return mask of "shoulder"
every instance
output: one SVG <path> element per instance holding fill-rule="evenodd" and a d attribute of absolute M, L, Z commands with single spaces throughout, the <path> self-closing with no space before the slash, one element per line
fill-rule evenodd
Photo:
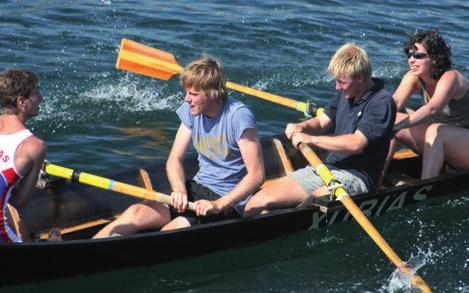
<path fill-rule="evenodd" d="M 440 81 L 441 79 L 442 78 L 457 78 L 461 75 L 463 75 L 457 70 L 455 69 L 451 69 L 446 71 L 441 75 Z"/>
<path fill-rule="evenodd" d="M 248 108 L 244 103 L 239 100 L 232 98 L 228 98 L 226 101 L 226 105 L 228 110 L 231 111 L 235 111 L 239 109 L 248 109 Z"/>
<path fill-rule="evenodd" d="M 376 91 L 366 107 L 365 108 L 365 113 L 389 113 L 396 112 L 396 104 L 392 96 L 388 91 L 383 88 L 379 89 L 381 90 Z"/>
<path fill-rule="evenodd" d="M 44 141 L 33 135 L 27 138 L 21 143 L 21 147 L 22 149 L 24 154 L 28 154 L 30 158 L 35 160 L 36 159 L 42 158 L 45 156 L 46 150 L 46 144 Z"/>
<path fill-rule="evenodd" d="M 188 103 L 184 102 L 176 111 L 176 113 L 181 122 L 188 128 L 191 129 L 193 128 L 194 121 L 195 117 L 191 114 L 190 109 L 190 105 L 189 107 Z"/>
<path fill-rule="evenodd" d="M 452 69 L 443 73 L 439 80 L 438 79 L 437 85 L 444 84 L 449 84 L 457 86 L 462 87 L 466 86 L 467 81 L 465 79 L 464 75 L 460 72 L 458 70 Z"/>
<path fill-rule="evenodd" d="M 189 107 L 188 103 L 184 102 L 185 103 L 182 103 L 176 111 L 177 114 L 180 115 L 184 115 L 189 113 Z"/>
<path fill-rule="evenodd" d="M 256 122 L 254 116 L 250 110 L 246 105 L 239 101 L 234 99 L 227 100 L 225 120 L 228 122 L 227 125 L 232 133 L 234 141 L 239 141 L 245 130 L 250 129 L 257 129 Z"/>
<path fill-rule="evenodd" d="M 393 104 L 394 102 L 394 101 L 391 94 L 385 89 L 383 88 L 375 93 L 372 100 L 370 101 L 371 103 L 369 104 L 383 104 L 381 103 L 388 104 Z"/>
<path fill-rule="evenodd" d="M 251 110 L 245 104 L 238 100 L 229 98 L 227 101 L 226 110 L 228 114 L 232 117 L 240 118 L 241 117 L 254 117 Z"/>
<path fill-rule="evenodd" d="M 391 105 L 395 102 L 394 101 L 391 94 L 384 88 L 384 81 L 380 79 L 374 79 L 375 84 L 373 87 L 373 92 L 371 95 L 370 100 L 368 104 L 370 106 L 387 105 Z"/>

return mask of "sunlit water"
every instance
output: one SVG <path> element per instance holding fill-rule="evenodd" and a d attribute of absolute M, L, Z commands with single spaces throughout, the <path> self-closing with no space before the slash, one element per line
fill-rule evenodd
<path fill-rule="evenodd" d="M 469 77 L 469 32 L 469 4 L 464 1 L 150 1 L 92 1 L 68 2 L 44 1 L 0 1 L 0 68 L 15 67 L 27 68 L 39 73 L 44 99 L 39 116 L 28 125 L 48 144 L 48 161 L 78 169 L 101 174 L 165 161 L 179 122 L 174 112 L 184 99 L 177 78 L 166 82 L 119 71 L 114 68 L 120 39 L 126 37 L 172 53 L 182 66 L 205 53 L 222 59 L 231 81 L 303 101 L 310 99 L 323 105 L 331 95 L 334 85 L 326 70 L 330 56 L 343 42 L 353 41 L 366 48 L 373 63 L 375 76 L 385 79 L 387 89 L 393 92 L 408 67 L 401 47 L 408 33 L 418 28 L 438 27 L 452 47 L 455 66 Z M 252 246 L 230 249 L 202 256 L 149 267 L 134 268 L 2 289 L 9 292 L 43 291 L 54 292 L 153 292 L 262 291 L 285 292 L 401 292 L 409 292 L 406 282 L 399 285 L 392 265 L 355 223 L 348 223 L 317 231 L 304 232 Z M 420 268 L 417 273 L 437 292 L 469 292 L 468 196 L 460 195 L 429 201 L 423 205 L 410 207 L 372 220 L 402 259 Z M 300 119 L 301 113 L 233 92 L 233 96 L 247 103 L 256 115 L 261 136 L 281 133 L 286 123 Z"/>

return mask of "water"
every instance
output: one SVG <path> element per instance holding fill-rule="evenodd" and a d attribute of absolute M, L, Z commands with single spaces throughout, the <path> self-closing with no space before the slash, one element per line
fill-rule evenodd
<path fill-rule="evenodd" d="M 166 82 L 123 72 L 114 68 L 120 40 L 125 37 L 172 53 L 182 66 L 205 53 L 222 59 L 231 81 L 303 101 L 309 98 L 323 105 L 331 95 L 334 84 L 326 71 L 329 58 L 343 42 L 353 41 L 366 48 L 374 65 L 374 75 L 386 80 L 386 88 L 393 92 L 408 67 L 401 47 L 408 33 L 416 29 L 436 27 L 442 32 L 453 50 L 453 60 L 459 70 L 469 77 L 469 32 L 469 4 L 462 1 L 301 1 L 165 1 L 2 1 L 0 9 L 0 69 L 11 67 L 31 69 L 39 74 L 44 99 L 39 116 L 28 125 L 48 144 L 48 160 L 55 163 L 100 174 L 165 161 L 179 122 L 174 111 L 182 101 L 183 96 L 177 79 Z M 1 291 L 15 292 L 46 291 L 152 292 L 261 291 L 288 292 L 387 292 L 394 267 L 355 224 L 350 223 L 314 232 L 304 232 L 252 246 L 221 251 L 212 254 L 151 267 L 136 268 L 6 288 Z M 423 206 L 412 207 L 374 219 L 374 223 L 404 261 L 414 257 L 424 265 L 418 271 L 436 292 L 469 292 L 468 196 L 461 195 L 453 199 L 447 198 L 431 201 Z M 253 109 L 263 136 L 281 132 L 287 122 L 299 120 L 300 113 L 251 97 L 232 93 Z M 408 292 L 406 288 L 396 292 Z"/>

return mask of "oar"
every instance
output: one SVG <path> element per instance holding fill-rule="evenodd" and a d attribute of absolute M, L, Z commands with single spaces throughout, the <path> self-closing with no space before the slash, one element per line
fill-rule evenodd
<path fill-rule="evenodd" d="M 325 164 L 324 165 L 314 151 L 305 143 L 300 143 L 299 148 L 304 156 L 324 182 L 326 186 L 331 187 L 334 194 L 333 195 L 337 197 L 360 225 L 375 242 L 378 246 L 393 263 L 397 267 L 405 273 L 409 273 L 410 269 L 407 264 L 403 262 L 360 209 L 354 202 L 343 186 L 335 178 Z M 412 278 L 412 284 L 421 289 L 422 292 L 431 292 L 431 290 L 422 278 L 415 274 Z"/>
<path fill-rule="evenodd" d="M 183 67 L 178 64 L 174 56 L 167 52 L 154 48 L 126 39 L 122 39 L 117 61 L 116 68 L 164 80 L 169 80 L 175 75 L 183 72 Z M 297 110 L 304 113 L 309 116 L 314 115 L 314 106 L 310 103 L 301 102 L 248 87 L 228 81 L 226 81 L 226 87 L 239 92 L 260 98 L 277 104 Z"/>
<path fill-rule="evenodd" d="M 45 162 L 44 165 L 44 171 L 48 174 L 58 177 L 85 184 L 99 188 L 113 191 L 132 196 L 143 199 L 155 201 L 166 204 L 171 205 L 170 196 L 165 194 L 150 190 L 141 187 L 120 182 L 114 180 L 75 170 Z M 189 210 L 194 210 L 194 204 L 190 201 L 189 206 Z"/>

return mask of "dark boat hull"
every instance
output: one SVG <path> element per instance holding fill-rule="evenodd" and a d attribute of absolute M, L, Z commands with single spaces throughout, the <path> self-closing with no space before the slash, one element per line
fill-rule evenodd
<path fill-rule="evenodd" d="M 161 263 L 180 258 L 202 254 L 228 247 L 268 240 L 286 234 L 319 227 L 350 220 L 351 218 L 340 202 L 332 201 L 299 208 L 280 210 L 254 217 L 219 222 L 166 232 L 152 231 L 127 238 L 121 237 L 108 239 L 92 240 L 87 238 L 99 228 L 84 230 L 82 235 L 76 234 L 68 236 L 71 240 L 56 242 L 43 241 L 28 243 L 0 245 L 0 259 L 9 266 L 0 275 L 0 284 L 26 282 L 118 268 Z M 129 205 L 140 200 L 106 191 L 73 183 L 65 183 L 36 193 L 32 202 L 23 212 L 24 221 L 32 231 L 39 232 L 55 227 L 62 227 L 76 223 L 113 215 L 122 211 Z M 469 178 L 469 172 L 462 172 L 416 183 L 387 189 L 379 192 L 354 196 L 354 200 L 361 209 L 369 215 L 378 215 L 387 213 L 412 203 L 466 189 Z M 268 177 L 279 177 L 282 172 L 269 139 L 263 139 L 263 147 Z M 169 192 L 169 186 L 164 173 L 164 165 L 147 168 L 158 191 Z M 392 163 L 391 171 L 406 170 L 406 174 L 414 175 L 419 173 L 419 162 L 417 157 Z M 294 149 L 289 148 L 288 153 L 295 167 L 305 166 L 306 162 Z M 119 174 L 112 178 L 136 184 L 137 172 L 132 171 Z M 185 162 L 190 174 L 195 172 L 196 166 L 195 158 Z"/>

